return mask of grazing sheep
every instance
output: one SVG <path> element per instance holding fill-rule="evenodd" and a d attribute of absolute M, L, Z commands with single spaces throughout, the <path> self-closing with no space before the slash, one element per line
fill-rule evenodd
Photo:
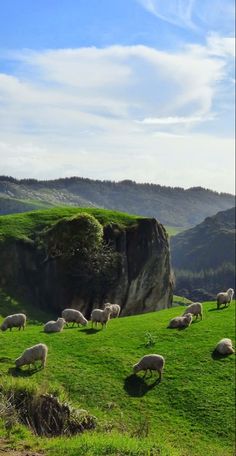
<path fill-rule="evenodd" d="M 110 306 L 107 306 L 104 310 L 98 309 L 94 309 L 91 314 L 92 327 L 93 329 L 93 324 L 94 322 L 96 327 L 97 325 L 97 323 L 101 323 L 102 327 L 105 325 L 106 328 L 107 322 L 110 318 L 110 317 L 112 310 Z"/>
<path fill-rule="evenodd" d="M 191 313 L 187 313 L 186 315 L 173 318 L 170 322 L 168 326 L 168 328 L 185 328 L 189 326 L 192 322 L 192 315 Z"/>
<path fill-rule="evenodd" d="M 58 318 L 57 321 L 52 321 L 54 320 L 47 322 L 44 326 L 44 332 L 48 333 L 57 332 L 61 332 L 66 322 L 65 322 L 64 318 Z"/>
<path fill-rule="evenodd" d="M 215 350 L 219 353 L 223 355 L 231 354 L 234 353 L 234 349 L 233 348 L 231 339 L 227 338 L 222 338 L 218 343 Z"/>
<path fill-rule="evenodd" d="M 165 360 L 163 356 L 156 354 L 150 354 L 142 357 L 138 363 L 133 366 L 133 371 L 135 374 L 141 370 L 145 371 L 145 373 L 144 377 L 145 377 L 148 370 L 149 370 L 151 374 L 152 376 L 152 371 L 156 371 L 159 373 L 159 377 L 160 381 L 162 377 L 162 372 L 165 364 Z"/>
<path fill-rule="evenodd" d="M 40 360 L 42 363 L 42 367 L 45 367 L 47 357 L 48 349 L 48 347 L 44 344 L 40 343 L 38 344 L 33 346 L 27 349 L 23 352 L 21 356 L 16 359 L 15 362 L 16 367 L 19 367 L 25 365 L 29 365 L 29 369 L 31 364 L 33 364 L 34 365 L 36 361 Z"/>
<path fill-rule="evenodd" d="M 15 314 L 7 316 L 3 321 L 0 327 L 0 328 L 2 331 L 6 331 L 9 327 L 10 331 L 11 331 L 13 327 L 18 327 L 20 331 L 21 327 L 24 330 L 26 323 L 26 315 L 22 313 L 23 314 Z"/>
<path fill-rule="evenodd" d="M 77 310 L 73 309 L 64 309 L 62 312 L 62 317 L 65 319 L 66 323 L 73 323 L 72 326 L 73 328 L 75 322 L 79 327 L 80 323 L 81 325 L 86 326 L 88 322 L 81 312 Z"/>
<path fill-rule="evenodd" d="M 226 292 L 222 292 L 218 293 L 216 299 L 217 297 L 217 309 L 219 309 L 221 304 L 224 304 L 226 308 L 226 304 L 230 304 L 232 300 L 234 294 L 234 290 L 231 288 L 229 288 Z"/>
<path fill-rule="evenodd" d="M 120 305 L 116 304 L 114 304 L 106 303 L 104 306 L 104 310 L 106 307 L 110 307 L 112 311 L 110 315 L 110 318 L 114 318 L 119 317 L 119 316 L 121 309 Z"/>
<path fill-rule="evenodd" d="M 198 302 L 195 303 L 193 303 L 188 306 L 187 307 L 184 312 L 183 315 L 183 316 L 189 313 L 195 316 L 197 320 L 199 314 L 202 320 L 203 313 L 202 304 Z"/>

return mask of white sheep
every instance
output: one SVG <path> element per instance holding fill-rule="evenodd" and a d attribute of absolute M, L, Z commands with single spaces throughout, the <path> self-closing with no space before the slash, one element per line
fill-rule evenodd
<path fill-rule="evenodd" d="M 18 327 L 20 331 L 21 327 L 24 330 L 26 323 L 26 315 L 22 313 L 18 314 L 15 314 L 7 316 L 3 321 L 0 327 L 0 328 L 2 331 L 6 331 L 8 329 L 12 330 L 13 327 Z"/>
<path fill-rule="evenodd" d="M 98 309 L 94 309 L 91 314 L 92 327 L 93 329 L 93 324 L 94 322 L 96 327 L 97 325 L 97 323 L 101 323 L 102 327 L 105 325 L 106 328 L 107 322 L 110 318 L 110 317 L 112 310 L 110 306 L 107 306 L 104 310 Z"/>
<path fill-rule="evenodd" d="M 145 373 L 144 377 L 145 377 L 148 370 L 149 370 L 151 374 L 152 376 L 152 371 L 157 371 L 159 374 L 159 378 L 161 381 L 163 369 L 165 364 L 165 360 L 163 356 L 156 354 L 150 354 L 142 357 L 138 363 L 133 366 L 133 371 L 135 374 L 141 370 L 145 371 Z"/>
<path fill-rule="evenodd" d="M 183 316 L 189 313 L 195 316 L 197 320 L 199 314 L 202 320 L 203 315 L 203 311 L 202 304 L 198 302 L 195 303 L 191 303 L 193 304 L 188 305 L 183 314 Z"/>
<path fill-rule="evenodd" d="M 116 304 L 105 303 L 104 306 L 104 310 L 106 307 L 110 307 L 112 311 L 110 315 L 110 318 L 114 318 L 119 317 L 119 316 L 121 309 L 120 305 Z"/>
<path fill-rule="evenodd" d="M 234 353 L 234 349 L 233 348 L 231 339 L 227 338 L 222 338 L 218 343 L 215 350 L 219 353 L 223 355 L 231 354 Z"/>
<path fill-rule="evenodd" d="M 57 332 L 61 332 L 66 322 L 65 322 L 64 318 L 58 318 L 57 321 L 54 321 L 52 320 L 48 322 L 44 325 L 44 332 L 48 333 Z"/>
<path fill-rule="evenodd" d="M 216 299 L 217 297 L 217 309 L 219 309 L 221 304 L 224 304 L 226 308 L 226 304 L 230 304 L 232 300 L 234 294 L 234 290 L 231 288 L 229 288 L 226 292 L 222 292 L 218 293 Z"/>
<path fill-rule="evenodd" d="M 42 367 L 45 367 L 47 358 L 48 348 L 45 344 L 40 343 L 38 344 L 33 346 L 27 349 L 23 352 L 21 356 L 16 359 L 15 362 L 16 367 L 19 367 L 25 365 L 29 365 L 29 369 L 31 364 L 33 364 L 34 365 L 36 361 L 40 360 L 42 363 Z"/>
<path fill-rule="evenodd" d="M 168 326 L 168 328 L 185 328 L 189 326 L 192 322 L 192 315 L 191 313 L 187 313 L 186 315 L 173 318 L 170 322 Z"/>
<path fill-rule="evenodd" d="M 81 325 L 86 326 L 88 322 L 81 312 L 75 309 L 71 309 L 67 308 L 69 309 L 64 309 L 62 312 L 62 317 L 65 319 L 66 323 L 73 323 L 72 326 L 73 328 L 75 322 L 79 327 L 80 323 Z"/>

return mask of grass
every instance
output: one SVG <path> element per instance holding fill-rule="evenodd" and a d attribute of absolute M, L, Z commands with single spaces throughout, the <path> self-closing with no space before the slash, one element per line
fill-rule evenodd
<path fill-rule="evenodd" d="M 59 206 L 54 208 L 38 210 L 33 210 L 29 212 L 23 212 L 15 214 L 5 215 L 0 215 L 0 242 L 9 239 L 20 239 L 29 240 L 34 239 L 36 234 L 46 228 L 50 227 L 60 219 L 65 217 L 69 217 L 84 212 L 91 214 L 104 226 L 110 223 L 115 223 L 122 227 L 128 227 L 136 224 L 139 219 L 143 218 L 143 217 L 110 210 L 78 207 Z M 182 228 L 165 226 L 167 232 L 170 237 L 182 231 Z"/>
<path fill-rule="evenodd" d="M 119 226 L 124 227 L 136 224 L 141 217 L 127 214 L 115 211 L 90 208 L 68 207 L 57 207 L 51 209 L 34 211 L 8 215 L 0 216 L 0 240 L 12 239 L 22 239 L 27 240 L 34 239 L 36 234 L 46 228 L 51 226 L 62 218 L 71 216 L 85 212 L 94 216 L 103 226 L 110 223 L 117 223 Z"/>
<path fill-rule="evenodd" d="M 218 341 L 224 337 L 235 338 L 234 323 L 235 302 L 228 308 L 216 311 L 214 302 L 204 303 L 204 318 L 183 331 L 171 330 L 166 328 L 170 318 L 183 312 L 180 307 L 147 314 L 111 320 L 106 330 L 92 331 L 90 327 L 84 328 L 65 328 L 61 334 L 43 334 L 41 325 L 28 325 L 24 332 L 14 331 L 0 334 L 1 357 L 0 362 L 0 383 L 4 391 L 14 388 L 28 388 L 56 393 L 77 407 L 85 408 L 98 419 L 97 431 L 68 439 L 47 439 L 37 438 L 23 430 L 26 434 L 21 439 L 21 444 L 37 449 L 44 449 L 46 455 L 62 454 L 95 456 L 99 455 L 182 456 L 231 456 L 233 452 L 234 430 L 234 355 L 219 359 L 212 358 L 212 353 Z M 25 348 L 39 342 L 45 342 L 49 348 L 48 362 L 45 370 L 40 370 L 32 375 L 24 368 L 20 373 L 13 369 L 15 359 Z M 152 378 L 142 379 L 142 375 L 132 376 L 132 366 L 142 355 L 153 352 L 162 354 L 166 360 L 163 382 L 158 383 Z M 9 439 L 9 445 L 16 448 L 20 441 L 19 436 L 13 433 Z M 154 338 L 154 346 L 147 347 L 145 336 L 149 332 Z"/>

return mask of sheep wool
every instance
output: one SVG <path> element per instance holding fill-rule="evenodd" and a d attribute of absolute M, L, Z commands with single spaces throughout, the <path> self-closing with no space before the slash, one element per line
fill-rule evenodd
<path fill-rule="evenodd" d="M 45 367 L 47 358 L 48 348 L 45 344 L 40 343 L 38 344 L 26 349 L 19 358 L 16 359 L 15 362 L 16 367 L 20 367 L 24 365 L 28 365 L 35 364 L 35 362 L 40 360 L 42 363 L 42 367 Z"/>
<path fill-rule="evenodd" d="M 150 354 L 142 357 L 138 363 L 133 366 L 133 371 L 135 374 L 142 370 L 145 371 L 145 376 L 148 370 L 152 373 L 152 371 L 156 371 L 159 373 L 159 377 L 161 380 L 165 362 L 165 360 L 163 356 L 156 354 Z"/>
<path fill-rule="evenodd" d="M 110 318 L 114 318 L 119 317 L 119 316 L 121 309 L 120 305 L 116 304 L 105 303 L 107 304 L 104 305 L 104 310 L 106 307 L 110 307 L 112 311 L 111 310 Z"/>
<path fill-rule="evenodd" d="M 233 348 L 231 339 L 227 338 L 222 338 L 218 343 L 215 350 L 219 353 L 223 355 L 233 354 L 234 352 L 234 348 Z"/>
<path fill-rule="evenodd" d="M 86 326 L 88 322 L 87 320 L 81 312 L 75 309 L 73 309 L 67 308 L 69 309 L 64 309 L 62 312 L 62 316 L 65 320 L 67 324 L 69 323 L 73 323 L 72 326 L 73 327 L 76 322 L 79 327 L 80 323 L 82 326 Z"/>
<path fill-rule="evenodd" d="M 202 304 L 198 302 L 197 302 L 189 305 L 185 310 L 183 314 L 183 316 L 189 313 L 195 316 L 196 318 L 197 319 L 199 315 L 200 316 L 202 320 L 203 314 Z"/>
<path fill-rule="evenodd" d="M 192 315 L 191 313 L 187 313 L 186 315 L 173 318 L 170 322 L 168 326 L 168 328 L 185 328 L 191 325 L 192 321 Z"/>
<path fill-rule="evenodd" d="M 226 308 L 226 304 L 230 304 L 233 298 L 234 293 L 234 289 L 230 288 L 225 292 L 221 292 L 217 294 L 217 309 L 219 309 L 222 304 L 224 304 Z"/>
<path fill-rule="evenodd" d="M 23 331 L 26 325 L 26 315 L 22 313 L 18 314 L 15 314 L 7 316 L 3 321 L 0 327 L 0 328 L 2 331 L 6 331 L 8 329 L 12 330 L 13 327 L 18 327 L 20 331 L 21 328 L 23 328 Z"/>
<path fill-rule="evenodd" d="M 64 326 L 66 322 L 65 322 L 64 318 L 58 318 L 57 321 L 52 321 L 54 320 L 47 322 L 44 326 L 44 332 L 49 333 L 56 332 L 60 332 L 62 331 Z"/>
<path fill-rule="evenodd" d="M 94 309 L 91 314 L 92 327 L 93 329 L 93 324 L 94 322 L 96 327 L 97 325 L 97 323 L 101 323 L 102 327 L 105 326 L 106 328 L 107 323 L 110 318 L 110 317 L 112 310 L 110 306 L 107 306 L 104 310 L 98 309 Z"/>

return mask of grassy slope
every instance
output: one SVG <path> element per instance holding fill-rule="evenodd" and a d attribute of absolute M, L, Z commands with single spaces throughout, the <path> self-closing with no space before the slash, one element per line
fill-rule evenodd
<path fill-rule="evenodd" d="M 34 238 L 36 233 L 50 226 L 55 223 L 60 219 L 64 217 L 69 217 L 84 212 L 91 214 L 103 225 L 105 225 L 112 222 L 122 226 L 129 226 L 135 224 L 137 220 L 143 217 L 128 214 L 110 210 L 89 208 L 71 207 L 66 206 L 62 207 L 58 207 L 50 209 L 38 210 L 33 211 L 7 215 L 0 215 L 0 241 L 13 238 L 16 239 L 30 239 Z M 169 236 L 173 236 L 179 233 L 183 229 L 167 226 L 166 229 Z"/>
<path fill-rule="evenodd" d="M 127 226 L 134 224 L 139 217 L 115 211 L 89 208 L 61 207 L 51 209 L 35 211 L 9 215 L 0 216 L 0 240 L 9 238 L 22 239 L 30 239 L 34 237 L 36 233 L 58 221 L 60 219 L 64 217 L 69 217 L 84 212 L 91 214 L 103 225 L 105 225 L 112 222 L 120 225 Z"/>
<path fill-rule="evenodd" d="M 94 332 L 83 328 L 66 329 L 60 334 L 45 335 L 40 326 L 28 326 L 25 332 L 0 333 L 1 358 L 0 363 L 1 383 L 6 386 L 11 384 L 32 386 L 36 385 L 43 389 L 62 390 L 72 403 L 88 410 L 98 418 L 100 432 L 66 440 L 31 440 L 31 444 L 47 449 L 46 454 L 56 454 L 64 446 L 63 455 L 145 455 L 198 456 L 202 455 L 227 456 L 233 454 L 234 420 L 234 355 L 215 361 L 210 354 L 221 337 L 231 337 L 234 341 L 234 303 L 227 309 L 215 311 L 215 303 L 204 303 L 204 321 L 195 323 L 184 331 L 179 331 L 166 329 L 169 319 L 183 311 L 181 307 L 143 315 L 123 318 L 110 321 L 107 330 Z M 41 370 L 32 376 L 22 373 L 23 378 L 13 378 L 7 371 L 12 367 L 14 360 L 26 347 L 38 342 L 45 342 L 49 348 L 48 364 L 45 370 Z M 163 382 L 154 386 L 152 378 L 144 382 L 140 376 L 131 376 L 132 366 L 143 354 L 155 352 L 162 354 L 167 359 Z M 145 345 L 145 334 L 148 330 L 156 339 L 156 345 L 148 349 Z M 133 435 L 141 437 L 140 442 L 129 437 Z M 15 434 L 14 441 L 19 444 L 19 434 Z M 104 434 L 105 430 L 115 429 L 111 434 Z M 152 452 L 147 452 L 154 446 L 160 449 Z M 147 440 L 142 438 L 147 434 Z"/>

